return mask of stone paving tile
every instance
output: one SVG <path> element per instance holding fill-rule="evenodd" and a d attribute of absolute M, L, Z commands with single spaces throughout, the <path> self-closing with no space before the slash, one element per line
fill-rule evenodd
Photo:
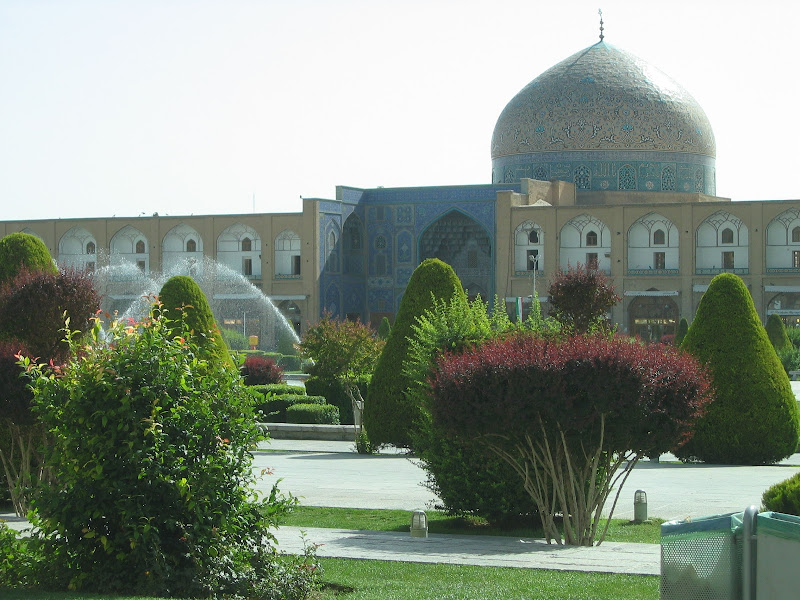
<path fill-rule="evenodd" d="M 549 545 L 541 540 L 508 537 L 432 534 L 427 538 L 412 538 L 410 534 L 338 529 L 301 528 L 284 526 L 277 531 L 278 549 L 290 553 L 302 553 L 304 544 L 319 544 L 317 556 L 342 558 L 505 567 L 646 575 L 660 575 L 660 545 L 606 542 L 596 547 L 577 547 Z"/>

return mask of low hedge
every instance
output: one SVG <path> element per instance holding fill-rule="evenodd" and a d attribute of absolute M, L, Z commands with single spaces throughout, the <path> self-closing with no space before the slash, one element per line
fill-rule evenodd
<path fill-rule="evenodd" d="M 286 410 L 286 422 L 298 424 L 319 424 L 340 425 L 338 407 L 327 404 L 312 404 L 300 403 L 289 406 Z"/>
<path fill-rule="evenodd" d="M 306 392 L 306 387 L 286 384 L 265 384 L 267 385 L 247 386 L 259 393 L 263 394 L 264 396 L 291 395 L 304 395 Z M 323 394 L 314 394 L 318 396 Z"/>
<path fill-rule="evenodd" d="M 800 472 L 793 476 L 768 488 L 764 493 L 762 497 L 762 501 L 765 509 L 770 511 L 793 515 L 800 516 Z"/>
<path fill-rule="evenodd" d="M 326 402 L 324 397 L 320 396 L 296 395 L 280 395 L 266 398 L 262 404 L 255 409 L 261 413 L 261 419 L 265 422 L 283 423 L 287 422 L 287 409 L 292 406 L 298 404 L 309 404 L 324 405 Z"/>
<path fill-rule="evenodd" d="M 341 382 L 337 380 L 311 376 L 306 380 L 306 392 L 310 395 L 317 395 L 324 396 L 328 404 L 336 406 L 339 410 L 341 423 L 347 425 L 354 424 L 354 418 L 352 402 L 349 396 L 345 393 L 344 388 Z M 358 386 L 361 392 L 363 398 L 366 398 L 368 382 L 368 379 L 364 379 L 358 382 Z"/>

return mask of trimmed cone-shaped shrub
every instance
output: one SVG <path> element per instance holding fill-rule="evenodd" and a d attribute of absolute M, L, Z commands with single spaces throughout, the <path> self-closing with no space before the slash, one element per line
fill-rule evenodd
<path fill-rule="evenodd" d="M 379 339 L 383 340 L 387 340 L 389 335 L 391 331 L 391 325 L 389 321 L 388 317 L 383 317 L 381 322 L 377 331 L 377 335 Z"/>
<path fill-rule="evenodd" d="M 786 329 L 782 320 L 777 314 L 772 314 L 768 319 L 766 326 L 766 331 L 770 342 L 778 353 L 792 348 L 792 343 L 787 334 Z"/>
<path fill-rule="evenodd" d="M 43 272 L 51 274 L 57 274 L 58 270 L 51 257 L 49 251 L 42 240 L 34 235 L 20 232 L 7 235 L 0 240 L 0 284 L 13 279 L 23 268 L 33 272 Z"/>
<path fill-rule="evenodd" d="M 165 315 L 173 322 L 172 327 L 175 332 L 181 332 L 180 320 L 185 320 L 188 329 L 191 333 L 194 341 L 200 349 L 221 360 L 224 364 L 233 367 L 234 363 L 220 331 L 216 324 L 212 311 L 205 295 L 199 286 L 191 277 L 180 275 L 171 278 L 163 285 L 159 293 L 159 298 Z"/>
<path fill-rule="evenodd" d="M 689 325 L 687 319 L 684 317 L 680 319 L 673 343 L 676 346 L 680 346 L 688 331 Z"/>
<path fill-rule="evenodd" d="M 773 463 L 792 454 L 796 450 L 798 442 L 798 409 L 786 374 L 759 318 L 747 288 L 738 276 L 726 272 L 715 277 L 701 300 L 694 320 L 681 346 L 708 367 L 712 377 L 716 397 L 696 426 L 695 436 L 675 453 L 679 458 L 726 464 L 752 464 Z"/>
<path fill-rule="evenodd" d="M 409 447 L 411 443 L 409 432 L 419 418 L 420 407 L 404 393 L 411 383 L 403 371 L 403 365 L 408 352 L 408 338 L 413 335 L 412 325 L 427 310 L 433 308 L 434 299 L 449 300 L 455 293 L 464 294 L 460 281 L 451 266 L 438 259 L 426 259 L 414 270 L 404 294 L 393 326 L 370 383 L 364 409 L 364 424 L 374 445 L 392 444 L 401 447 Z"/>

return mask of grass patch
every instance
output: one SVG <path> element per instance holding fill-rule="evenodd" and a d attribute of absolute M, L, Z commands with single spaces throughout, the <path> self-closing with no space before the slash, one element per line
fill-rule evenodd
<path fill-rule="evenodd" d="M 461 565 L 441 565 L 325 558 L 320 560 L 324 568 L 323 589 L 312 600 L 484 600 L 488 598 L 495 600 L 550 600 L 555 599 L 586 600 L 657 600 L 659 592 L 659 577 L 644 576 L 547 571 L 523 569 L 482 567 Z M 77 593 L 61 593 L 0 589 L 0 596 L 5 600 L 161 600 L 165 599 Z"/>
<path fill-rule="evenodd" d="M 360 509 L 302 506 L 298 506 L 281 521 L 282 525 L 292 526 L 404 532 L 409 532 L 411 512 L 402 510 Z M 480 519 L 451 516 L 439 511 L 426 511 L 430 533 L 447 534 L 491 535 L 533 538 L 543 538 L 542 528 L 524 525 L 501 528 L 491 525 Z M 663 520 L 654 519 L 651 523 L 633 524 L 628 521 L 613 519 L 605 540 L 615 542 L 660 543 L 660 526 Z"/>
<path fill-rule="evenodd" d="M 319 600 L 482 600 L 489 598 L 496 600 L 546 600 L 559 599 L 580 600 L 656 600 L 659 596 L 659 577 L 643 576 L 549 571 L 457 565 L 440 565 L 340 559 L 323 559 L 324 573 L 323 580 L 327 585 L 318 596 Z"/>

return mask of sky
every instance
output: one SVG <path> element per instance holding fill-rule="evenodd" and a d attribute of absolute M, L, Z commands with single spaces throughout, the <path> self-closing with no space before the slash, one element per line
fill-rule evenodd
<path fill-rule="evenodd" d="M 490 141 L 495 122 L 508 101 L 531 80 L 566 57 L 599 41 L 598 8 L 602 7 L 605 41 L 645 59 L 684 86 L 707 112 L 717 140 L 717 195 L 739 200 L 792 199 L 800 197 L 800 181 L 788 176 L 798 168 L 800 81 L 797 68 L 800 1 L 674 0 L 666 4 L 639 0 L 551 0 L 279 0 L 0 0 L 0 220 L 123 216 L 299 212 L 305 198 L 334 198 L 336 184 L 368 188 L 490 183 L 491 175 Z"/>

